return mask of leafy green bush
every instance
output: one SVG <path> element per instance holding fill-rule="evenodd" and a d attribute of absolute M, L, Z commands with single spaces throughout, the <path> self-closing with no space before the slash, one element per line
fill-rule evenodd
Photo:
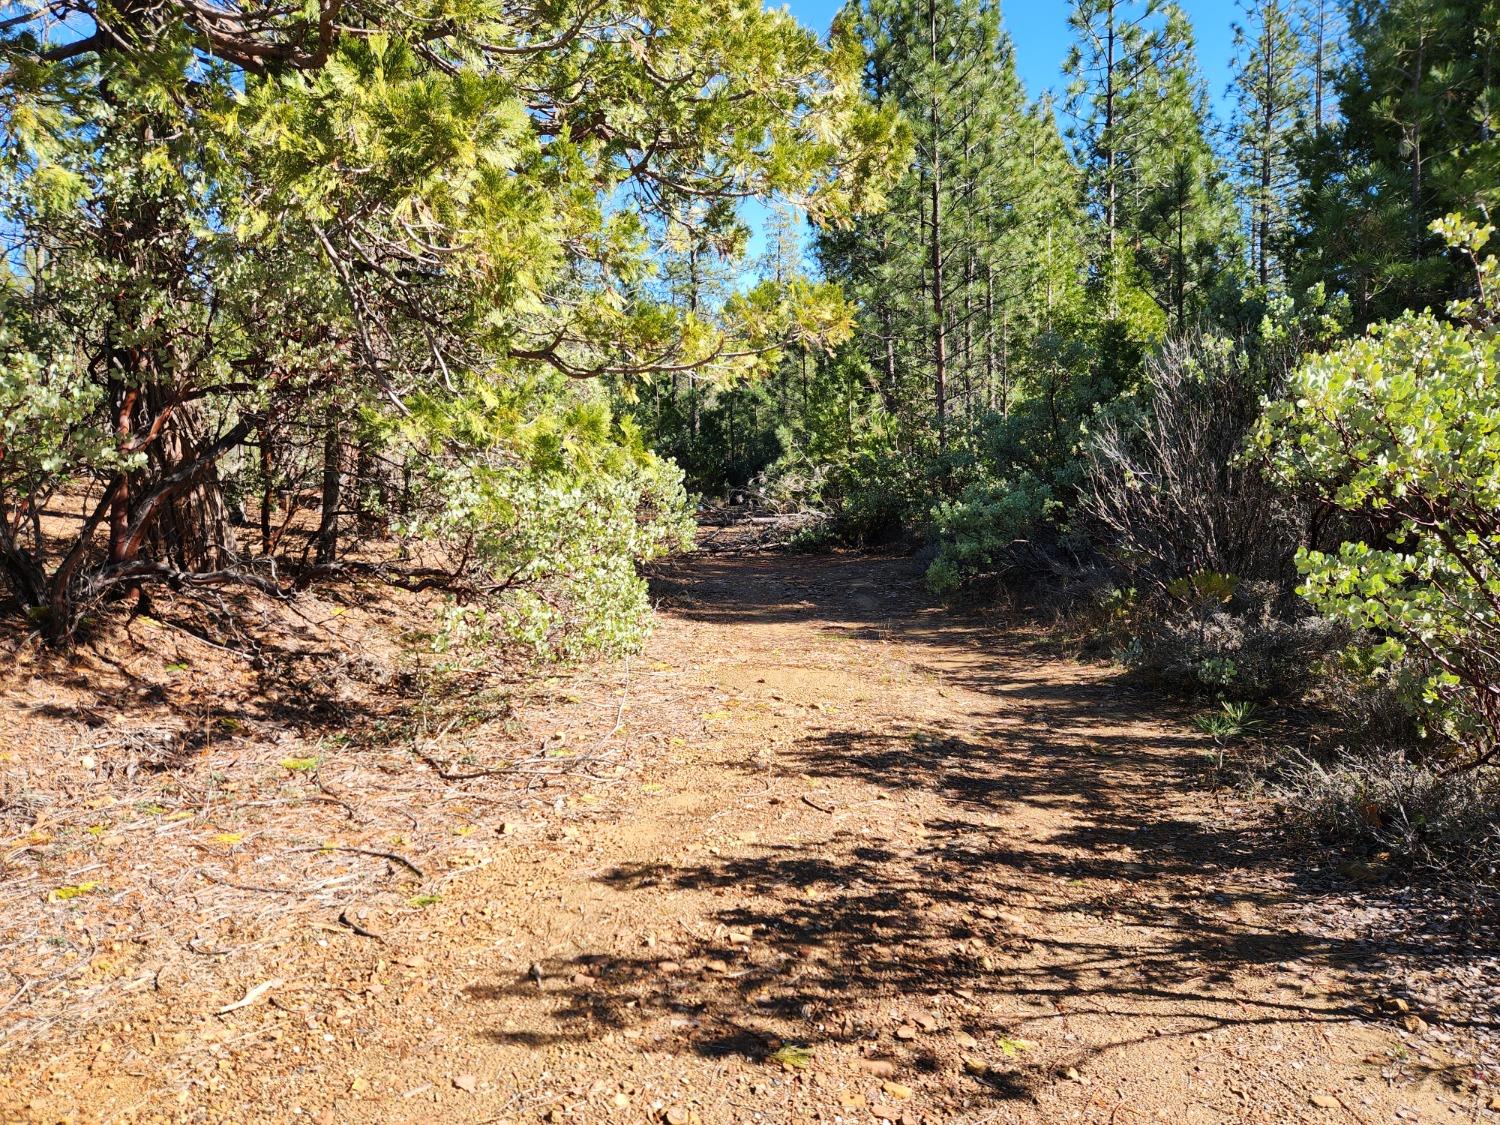
<path fill-rule="evenodd" d="M 930 450 L 902 448 L 898 422 L 876 405 L 868 406 L 859 432 L 838 431 L 827 419 L 803 420 L 799 427 L 786 429 L 782 441 L 785 451 L 757 480 L 762 496 L 780 511 L 819 511 L 829 517 L 824 532 L 829 539 L 857 545 L 886 542 L 923 521 L 932 491 L 933 462 Z"/>
<path fill-rule="evenodd" d="M 951 592 L 968 579 L 992 567 L 1043 518 L 1053 500 L 1050 487 L 1027 474 L 1014 483 L 975 482 L 966 487 L 957 500 L 939 502 L 932 510 L 931 519 L 940 550 L 926 573 L 927 584 L 937 593 Z"/>
<path fill-rule="evenodd" d="M 555 389 L 536 397 L 514 389 L 505 395 L 486 387 L 483 396 L 421 400 L 405 424 L 404 437 L 425 452 L 418 506 L 401 528 L 416 551 L 424 544 L 439 544 L 447 567 L 459 567 L 464 578 L 438 640 L 445 648 L 497 639 L 527 645 L 539 655 L 570 658 L 627 651 L 639 645 L 649 624 L 649 602 L 637 564 L 691 543 L 691 523 L 680 469 L 646 449 L 633 425 L 615 420 L 599 397 L 558 403 Z"/>
<path fill-rule="evenodd" d="M 121 450 L 100 415 L 103 391 L 80 371 L 74 357 L 55 355 L 45 358 L 32 350 L 14 327 L 0 323 L 0 573 L 36 617 L 59 613 L 83 558 L 80 552 L 68 553 L 51 576 L 44 565 L 47 544 L 41 531 L 40 512 L 81 472 L 104 473 L 134 471 L 146 461 L 143 452 Z M 0 296 L 0 318 L 12 313 Z"/>
<path fill-rule="evenodd" d="M 1484 763 L 1500 753 L 1500 337 L 1493 322 L 1500 309 L 1500 265 L 1478 256 L 1492 230 L 1451 218 L 1435 226 L 1475 260 L 1479 296 L 1452 308 L 1453 321 L 1422 311 L 1373 328 L 1362 338 L 1307 361 L 1294 375 L 1287 398 L 1270 405 L 1256 437 L 1282 482 L 1338 510 L 1367 519 L 1374 533 L 1331 552 L 1302 550 L 1297 557 L 1304 595 L 1315 607 L 1371 639 L 1358 654 L 1370 671 L 1396 676 L 1409 667 L 1418 670 L 1401 685 L 1427 724 L 1463 750 L 1468 764 Z"/>

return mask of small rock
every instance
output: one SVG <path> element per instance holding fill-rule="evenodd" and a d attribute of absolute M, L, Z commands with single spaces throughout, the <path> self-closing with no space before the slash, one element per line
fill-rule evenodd
<path fill-rule="evenodd" d="M 903 1084 L 888 1080 L 883 1082 L 881 1087 L 884 1093 L 898 1100 L 909 1100 L 913 1094 L 912 1088 Z"/>
<path fill-rule="evenodd" d="M 874 1117 L 886 1121 L 897 1121 L 901 1115 L 901 1111 L 897 1107 L 884 1103 L 876 1103 L 870 1106 L 870 1111 Z"/>
<path fill-rule="evenodd" d="M 452 1083 L 455 1088 L 467 1093 L 475 1093 L 477 1089 L 478 1081 L 475 1075 L 469 1074 L 457 1075 L 452 1079 Z"/>
<path fill-rule="evenodd" d="M 1339 1099 L 1331 1095 L 1323 1093 L 1313 1093 L 1309 1099 L 1312 1104 L 1321 1108 L 1330 1109 L 1342 1109 L 1343 1105 Z"/>
<path fill-rule="evenodd" d="M 863 1058 L 856 1060 L 855 1064 L 858 1069 L 878 1077 L 886 1077 L 894 1075 L 897 1071 L 897 1066 L 895 1062 L 889 1059 L 877 1058 Z"/>
<path fill-rule="evenodd" d="M 918 1035 L 918 1031 L 916 1027 L 910 1024 L 906 1024 L 899 1027 L 895 1032 L 896 1038 L 903 1040 L 912 1040 L 916 1039 Z"/>

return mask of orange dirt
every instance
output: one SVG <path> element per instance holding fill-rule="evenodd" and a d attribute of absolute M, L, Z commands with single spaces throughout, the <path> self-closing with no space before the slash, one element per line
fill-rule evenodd
<path fill-rule="evenodd" d="M 161 971 L 90 1021 L 57 1019 L 6 1058 L 0 1119 L 25 1121 L 606 1122 L 1310 1122 L 1473 1121 L 1489 1116 L 1492 1097 L 1434 1015 L 1380 1009 L 1386 983 L 1370 975 L 1370 946 L 1336 924 L 1337 895 L 1309 881 L 1235 802 L 1208 787 L 1204 741 L 1108 671 L 1048 655 L 1036 641 L 932 608 L 905 560 L 757 555 L 688 558 L 662 579 L 663 620 L 645 655 L 595 681 L 599 693 L 572 743 L 624 752 L 610 767 L 493 795 L 490 779 L 432 785 L 434 806 L 467 784 L 492 798 L 468 808 L 437 893 L 418 900 L 408 887 L 339 900 L 324 888 L 322 913 L 285 915 L 286 935 L 219 958 L 200 948 L 190 975 Z"/>

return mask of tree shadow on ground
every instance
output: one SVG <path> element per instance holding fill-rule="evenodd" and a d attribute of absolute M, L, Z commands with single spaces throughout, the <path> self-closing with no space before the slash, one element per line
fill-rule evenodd
<path fill-rule="evenodd" d="M 584 1041 L 614 1032 L 651 1037 L 654 1025 L 678 1029 L 654 1042 L 712 1057 L 764 1058 L 781 1042 L 854 1044 L 889 1037 L 893 1021 L 924 1019 L 977 1038 L 1030 1035 L 1107 1018 L 1110 1033 L 1047 1061 L 1053 1069 L 1155 1037 L 1278 1025 L 1366 1022 L 1373 1015 L 1355 974 L 1373 953 L 1370 944 L 1268 925 L 1282 905 L 1315 903 L 1328 887 L 1305 861 L 1293 864 L 1276 835 L 1217 816 L 1201 789 L 1205 740 L 1152 722 L 1136 694 L 1097 676 L 1058 682 L 1016 660 L 1023 643 L 926 616 L 902 562 L 861 560 L 813 559 L 799 566 L 753 557 L 700 561 L 657 584 L 673 613 L 713 625 L 808 623 L 875 640 L 893 635 L 930 653 L 944 680 L 990 697 L 994 707 L 968 715 L 961 732 L 848 726 L 814 734 L 776 756 L 781 781 L 848 779 L 876 787 L 887 800 L 912 792 L 937 796 L 942 810 L 910 834 L 872 829 L 856 809 L 828 808 L 830 832 L 816 842 L 758 845 L 743 855 L 615 868 L 598 879 L 648 912 L 663 889 L 724 898 L 705 912 L 712 933 L 641 955 L 585 954 L 539 965 L 555 1020 L 546 1032 L 489 1030 L 495 1041 L 546 1044 Z M 981 1081 L 996 1097 L 1025 1097 L 1042 1077 L 1033 1066 L 1002 1060 Z M 527 977 L 487 984 L 470 991 L 482 1003 L 535 995 L 539 983 Z M 1421 959 L 1424 945 L 1415 940 L 1384 952 Z M 1243 982 L 1270 974 L 1282 983 L 1247 991 Z M 920 1066 L 925 1047 L 901 1043 Z"/>

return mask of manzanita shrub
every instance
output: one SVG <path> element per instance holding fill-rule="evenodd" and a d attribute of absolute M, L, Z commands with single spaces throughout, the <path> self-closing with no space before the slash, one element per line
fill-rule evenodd
<path fill-rule="evenodd" d="M 1500 311 L 1500 265 L 1479 255 L 1493 230 L 1450 216 L 1433 227 L 1473 260 L 1477 276 L 1476 296 L 1450 306 L 1446 319 L 1428 310 L 1372 327 L 1365 336 L 1306 361 L 1294 375 L 1288 397 L 1269 406 L 1254 438 L 1283 482 L 1343 511 L 1366 519 L 1373 533 L 1331 552 L 1303 549 L 1298 556 L 1303 595 L 1322 612 L 1342 619 L 1368 639 L 1356 655 L 1372 672 L 1393 677 L 1431 729 L 1460 749 L 1458 764 L 1477 766 L 1500 754 L 1500 333 L 1495 322 Z"/>
<path fill-rule="evenodd" d="M 477 383 L 465 395 L 421 397 L 390 438 L 416 452 L 417 495 L 410 513 L 395 527 L 414 555 L 436 547 L 459 580 L 448 587 L 451 599 L 435 639 L 437 648 L 455 655 L 496 642 L 524 645 L 540 657 L 572 658 L 629 651 L 644 639 L 651 619 L 646 584 L 636 568 L 670 551 L 691 547 L 692 521 L 679 467 L 647 449 L 630 420 L 614 418 L 602 396 L 575 390 L 573 403 L 555 378 L 532 387 L 513 386 L 503 391 Z"/>

